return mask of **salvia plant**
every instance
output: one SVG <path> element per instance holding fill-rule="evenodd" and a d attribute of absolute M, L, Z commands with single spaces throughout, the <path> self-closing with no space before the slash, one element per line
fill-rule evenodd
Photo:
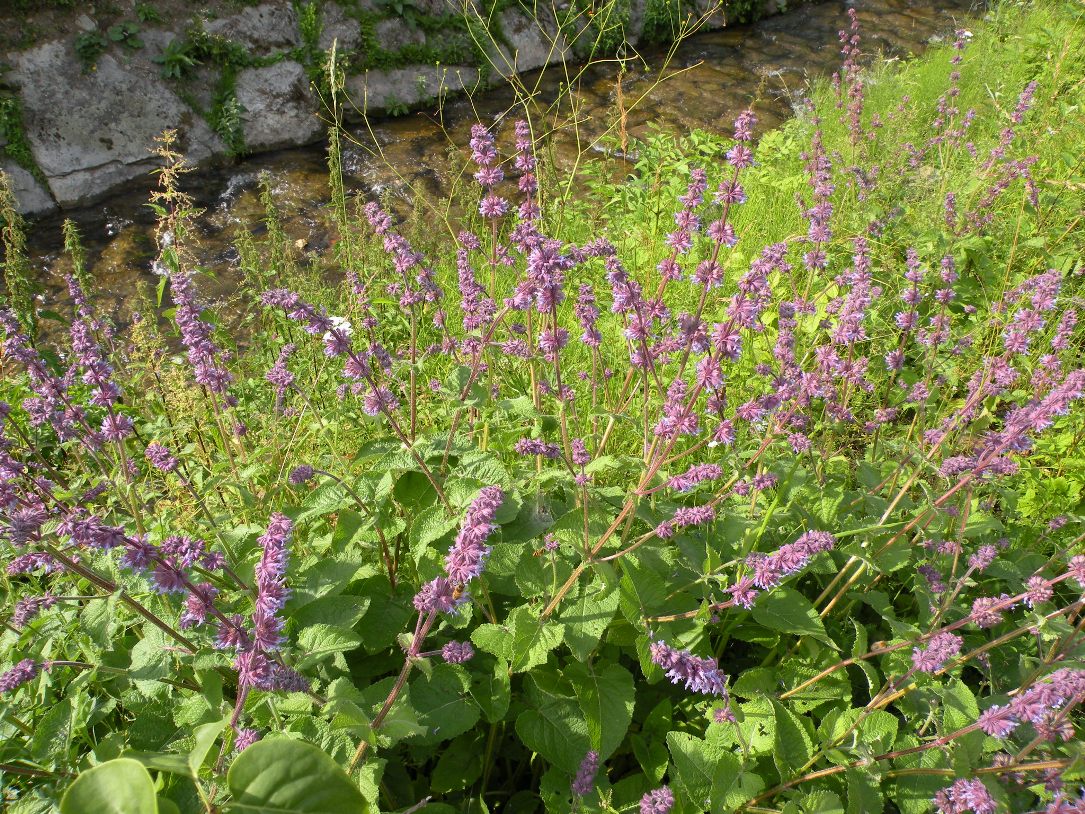
<path fill-rule="evenodd" d="M 0 707 L 2 793 L 9 812 L 215 812 L 508 811 L 964 813 L 1085 811 L 1080 706 L 1085 697 L 1085 571 L 1077 443 L 1085 426 L 1080 255 L 1072 251 L 1082 189 L 1032 151 L 1059 123 L 1033 120 L 1080 84 L 1081 52 L 1056 48 L 995 103 L 975 93 L 967 31 L 924 63 L 942 78 L 937 99 L 887 98 L 861 67 L 862 35 L 853 12 L 840 71 L 790 128 L 755 142 L 756 114 L 745 109 L 702 157 L 660 162 L 663 222 L 622 233 L 630 216 L 555 205 L 530 120 L 475 124 L 462 154 L 474 177 L 473 205 L 448 243 L 400 222 L 381 201 L 336 199 L 335 283 L 307 274 L 277 225 L 263 248 L 247 233 L 239 244 L 244 319 L 210 311 L 194 256 L 193 204 L 178 188 L 185 165 L 166 136 L 155 207 L 160 289 L 122 329 L 95 309 L 76 228 L 66 227 L 67 335 L 36 336 L 20 283 L 1 312 L 0 525 L 5 562 Z M 784 233 L 769 240 L 749 211 L 763 192 Z M 610 200 L 644 201 L 644 177 L 635 174 Z M 11 220 L 4 241 L 22 252 Z"/>

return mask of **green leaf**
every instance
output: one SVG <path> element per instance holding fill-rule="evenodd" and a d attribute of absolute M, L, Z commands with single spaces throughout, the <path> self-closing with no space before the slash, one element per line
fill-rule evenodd
<path fill-rule="evenodd" d="M 484 744 L 482 732 L 471 732 L 462 735 L 442 750 L 439 760 L 430 777 L 430 788 L 433 793 L 442 794 L 462 789 L 472 784 L 481 776 L 483 765 Z"/>
<path fill-rule="evenodd" d="M 534 610 L 527 606 L 520 606 L 511 611 L 505 625 L 481 624 L 472 634 L 472 639 L 481 649 L 508 660 L 511 673 L 523 672 L 546 662 L 549 652 L 561 643 L 564 631 L 563 625 L 539 619 Z"/>
<path fill-rule="evenodd" d="M 342 594 L 363 568 L 362 560 L 346 554 L 338 554 L 318 559 L 298 574 L 291 577 L 291 588 L 293 593 L 289 607 L 300 607 L 320 597 Z"/>
<path fill-rule="evenodd" d="M 804 767 L 813 755 L 813 743 L 809 734 L 798 717 L 779 702 L 773 699 L 771 702 L 775 713 L 776 737 L 774 757 L 782 779 L 787 780 L 793 772 Z"/>
<path fill-rule="evenodd" d="M 656 740 L 650 740 L 639 734 L 634 734 L 630 739 L 634 754 L 644 773 L 652 783 L 657 784 L 661 781 L 666 771 L 669 760 L 668 752 L 664 744 Z"/>
<path fill-rule="evenodd" d="M 33 735 L 28 744 L 28 751 L 33 757 L 47 765 L 56 765 L 56 762 L 66 760 L 72 735 L 73 717 L 72 702 L 70 698 L 63 698 L 54 704 L 41 719 L 36 722 Z"/>
<path fill-rule="evenodd" d="M 370 605 L 369 597 L 342 594 L 334 596 L 325 596 L 308 603 L 289 615 L 292 622 L 299 629 L 317 625 L 328 625 L 340 628 L 353 628 L 365 614 Z"/>
<path fill-rule="evenodd" d="M 187 777 L 194 777 L 188 758 L 182 754 L 167 752 L 154 752 L 130 750 L 124 753 L 123 757 L 137 761 L 146 768 L 161 772 Z"/>
<path fill-rule="evenodd" d="M 503 719 L 509 708 L 511 697 L 510 680 L 507 661 L 500 657 L 495 660 L 494 669 L 490 671 L 472 672 L 472 682 L 471 693 L 488 723 L 495 723 Z"/>
<path fill-rule="evenodd" d="M 884 811 L 885 804 L 880 785 L 880 778 L 866 770 L 847 769 L 845 773 L 847 785 L 847 814 L 873 814 Z"/>
<path fill-rule="evenodd" d="M 302 631 L 298 638 L 298 646 L 305 654 L 298 664 L 298 669 L 306 669 L 318 663 L 327 657 L 335 653 L 349 651 L 359 646 L 362 642 L 362 637 L 354 631 L 329 625 L 314 625 Z"/>
<path fill-rule="evenodd" d="M 101 764 L 81 773 L 65 793 L 60 806 L 61 814 L 148 814 L 158 814 L 159 810 L 153 782 L 147 770 L 137 761 L 125 758 L 119 758 Z"/>
<path fill-rule="evenodd" d="M 594 649 L 598 646 L 600 639 L 613 618 L 619 604 L 619 591 L 608 591 L 594 582 L 583 587 L 574 602 L 564 607 L 559 618 L 565 626 L 564 641 L 578 660 L 585 661 Z"/>
<path fill-rule="evenodd" d="M 943 709 L 942 722 L 943 734 L 950 734 L 975 722 L 980 713 L 975 696 L 969 687 L 959 679 L 954 678 L 947 682 L 941 692 Z M 958 747 L 954 752 L 955 759 L 962 760 L 968 768 L 975 768 L 982 753 L 984 738 L 984 734 L 978 730 L 959 737 L 954 741 Z"/>
<path fill-rule="evenodd" d="M 887 752 L 891 749 L 896 739 L 899 723 L 898 719 L 890 713 L 883 710 L 848 709 L 836 714 L 835 710 L 822 725 L 828 730 L 825 734 L 825 739 L 839 749 L 851 751 L 858 749 L 862 750 L 862 756 L 870 756 Z M 850 762 L 853 758 L 848 756 L 846 762 Z"/>
<path fill-rule="evenodd" d="M 119 589 L 103 601 L 88 602 L 78 616 L 82 628 L 89 633 L 94 643 L 103 650 L 113 647 L 115 626 L 115 608 L 121 592 Z"/>
<path fill-rule="evenodd" d="M 754 797 L 766 787 L 761 777 L 745 768 L 737 756 L 728 752 L 719 752 L 716 758 L 713 775 L 711 792 L 712 814 L 723 814 L 734 811 Z"/>
<path fill-rule="evenodd" d="M 808 635 L 838 650 L 836 645 L 828 636 L 822 622 L 812 604 L 801 594 L 791 588 L 778 588 L 762 596 L 752 609 L 752 616 L 760 624 L 771 629 L 799 636 Z"/>
<path fill-rule="evenodd" d="M 668 594 L 668 589 L 663 576 L 648 565 L 641 562 L 635 553 L 623 558 L 622 578 L 620 584 L 620 605 L 623 614 L 630 623 L 639 627 L 643 619 L 664 602 Z"/>
<path fill-rule="evenodd" d="M 215 742 L 229 722 L 229 718 L 216 722 L 210 723 L 197 727 L 193 731 L 193 746 L 189 752 L 187 760 L 193 777 L 197 777 L 200 769 L 204 763 Z"/>
<path fill-rule="evenodd" d="M 455 517 L 449 517 L 443 506 L 432 506 L 422 510 L 416 514 L 410 528 L 410 545 L 416 561 L 421 557 L 421 553 L 429 546 L 444 537 L 458 527 L 460 520 Z"/>
<path fill-rule="evenodd" d="M 725 753 L 711 746 L 704 741 L 688 733 L 672 731 L 667 734 L 667 743 L 675 769 L 675 784 L 688 800 L 699 810 L 704 811 L 709 808 L 708 803 L 713 784 L 714 767 Z"/>
<path fill-rule="evenodd" d="M 139 690 L 145 695 L 151 696 L 164 694 L 168 686 L 158 680 L 169 677 L 173 674 L 171 651 L 172 640 L 167 640 L 164 633 L 155 627 L 148 625 L 144 629 L 144 636 L 131 650 L 130 676 Z"/>
<path fill-rule="evenodd" d="M 369 811 L 369 805 L 353 781 L 333 759 L 313 745 L 300 741 L 281 739 L 264 739 L 251 746 L 234 759 L 226 778 L 233 798 L 226 806 L 226 810 L 254 814 L 364 814 Z"/>
<path fill-rule="evenodd" d="M 634 680 L 628 670 L 618 664 L 613 663 L 598 671 L 590 664 L 573 662 L 562 673 L 570 681 L 584 714 L 593 749 L 599 752 L 601 759 L 605 760 L 618 748 L 625 736 L 632 718 L 634 703 Z"/>
<path fill-rule="evenodd" d="M 517 735 L 527 748 L 539 754 L 550 763 L 569 774 L 576 772 L 585 754 L 590 748 L 590 741 L 579 705 L 573 697 L 561 694 L 559 686 L 540 686 L 545 683 L 544 677 L 532 674 L 528 695 L 531 706 L 516 718 L 515 727 Z"/>
<path fill-rule="evenodd" d="M 758 697 L 738 705 L 738 711 L 741 715 L 741 719 L 737 724 L 748 747 L 753 755 L 770 754 L 776 745 L 776 714 L 771 702 L 767 697 Z"/>
<path fill-rule="evenodd" d="M 465 670 L 457 665 L 442 664 L 435 667 L 429 676 L 419 675 L 410 684 L 410 703 L 418 714 L 418 722 L 428 730 L 424 735 L 414 738 L 412 742 L 432 744 L 451 739 L 471 729 L 480 717 L 479 708 L 472 699 L 469 693 L 470 682 Z"/>

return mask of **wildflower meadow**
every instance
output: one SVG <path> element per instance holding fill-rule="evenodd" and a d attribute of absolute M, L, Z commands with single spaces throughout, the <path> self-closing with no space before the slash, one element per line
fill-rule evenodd
<path fill-rule="evenodd" d="M 1085 449 L 1085 6 L 1078 0 L 997 3 L 916 60 L 887 66 L 869 58 L 854 10 L 841 33 L 841 69 L 810 88 L 787 125 L 762 134 L 753 103 L 710 133 L 649 133 L 565 167 L 549 148 L 557 124 L 525 100 L 500 121 L 479 121 L 454 156 L 466 170 L 449 215 L 345 191 L 340 168 L 341 122 L 330 127 L 329 174 L 336 243 L 320 256 L 301 256 L 278 227 L 272 199 L 262 228 L 238 232 L 238 289 L 225 304 L 205 298 L 211 268 L 197 265 L 184 159 L 169 133 L 159 144 L 156 279 L 124 318 L 99 312 L 76 225 L 66 225 L 60 302 L 42 299 L 25 262 L 22 224 L 6 202 L 0 400 L 0 794 L 10 814 L 465 812 L 772 812 L 776 814 L 1083 812 L 1085 775 Z"/>

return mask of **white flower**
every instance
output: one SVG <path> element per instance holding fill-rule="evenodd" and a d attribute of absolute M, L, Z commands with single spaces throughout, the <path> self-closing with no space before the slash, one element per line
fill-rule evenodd
<path fill-rule="evenodd" d="M 348 337 L 352 335 L 353 329 L 350 321 L 345 318 L 338 316 L 331 316 L 330 319 L 335 330 Z M 329 340 L 333 338 L 333 332 L 329 331 L 324 334 L 324 340 Z"/>

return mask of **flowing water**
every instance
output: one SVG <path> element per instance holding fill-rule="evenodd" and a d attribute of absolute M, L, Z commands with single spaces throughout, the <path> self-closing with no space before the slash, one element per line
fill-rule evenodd
<path fill-rule="evenodd" d="M 762 130 L 776 126 L 789 116 L 810 80 L 831 75 L 840 63 L 838 31 L 846 26 L 849 5 L 859 12 L 864 53 L 903 59 L 965 24 L 977 6 L 976 0 L 831 0 L 745 26 L 697 34 L 683 41 L 668 61 L 664 49 L 627 55 L 620 86 L 627 130 L 634 137 L 657 125 L 681 134 L 695 128 L 727 132 L 735 113 L 754 101 Z M 263 211 L 257 186 L 261 173 L 269 173 L 285 231 L 304 250 L 318 252 L 332 241 L 325 144 L 254 156 L 232 167 L 190 175 L 186 185 L 204 211 L 197 220 L 199 265 L 212 273 L 213 282 L 201 281 L 201 289 L 214 296 L 234 289 L 237 256 L 232 244 L 238 230 L 259 224 Z M 384 193 L 405 202 L 420 194 L 436 201 L 446 198 L 459 177 L 471 123 L 492 121 L 514 107 L 516 97 L 510 89 L 496 89 L 473 97 L 447 101 L 443 108 L 347 127 L 353 142 L 344 146 L 343 164 L 347 189 L 373 195 Z M 86 209 L 64 213 L 79 224 L 88 252 L 88 265 L 96 281 L 98 306 L 123 322 L 139 279 L 154 279 L 151 267 L 155 254 L 153 218 L 146 205 L 149 182 Z M 580 145 L 567 131 L 558 135 L 554 147 L 559 164 L 571 165 L 582 148 L 615 123 L 618 107 L 618 64 L 613 61 L 589 66 L 574 85 Z M 31 260 L 52 308 L 64 299 L 58 276 L 61 216 L 35 222 L 29 233 Z M 544 105 L 562 94 L 560 65 L 521 80 Z M 502 148 L 512 138 L 509 132 L 499 138 Z M 450 161 L 450 149 L 460 148 L 459 157 Z M 561 110 L 569 114 L 567 96 Z"/>

